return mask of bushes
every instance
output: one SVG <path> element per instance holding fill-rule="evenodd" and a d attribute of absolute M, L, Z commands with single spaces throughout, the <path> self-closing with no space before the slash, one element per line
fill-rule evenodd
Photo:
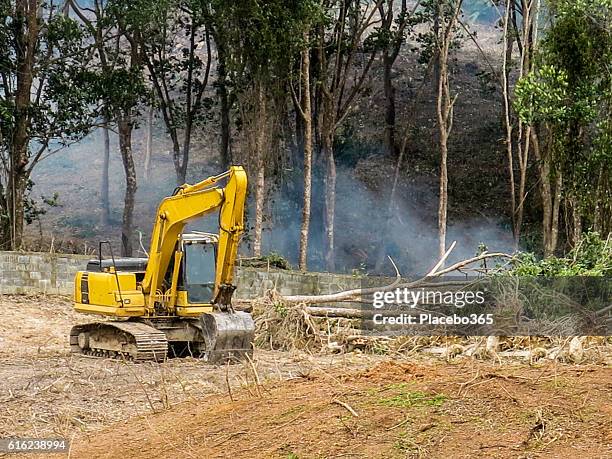
<path fill-rule="evenodd" d="M 584 235 L 579 243 L 567 256 L 562 258 L 551 257 L 538 261 L 533 253 L 520 253 L 513 262 L 513 267 L 510 273 L 516 276 L 537 276 L 546 277 L 569 276 L 607 276 L 612 275 L 612 240 L 610 236 L 604 240 L 596 231 Z"/>

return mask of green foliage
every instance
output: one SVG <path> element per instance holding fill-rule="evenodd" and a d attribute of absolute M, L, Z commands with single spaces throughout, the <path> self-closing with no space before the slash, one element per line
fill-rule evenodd
<path fill-rule="evenodd" d="M 521 120 L 547 134 L 548 141 L 543 146 L 543 154 L 553 166 L 553 174 L 562 174 L 564 182 L 564 197 L 572 197 L 578 204 L 578 209 L 585 219 L 585 226 L 594 226 L 607 233 L 612 229 L 607 221 L 612 219 L 610 167 L 612 163 L 612 76 L 610 65 L 612 61 L 612 2 L 608 0 L 548 0 L 550 24 L 545 33 L 536 57 L 534 70 L 523 77 L 516 85 L 514 106 Z"/>
<path fill-rule="evenodd" d="M 268 267 L 287 270 L 291 269 L 290 263 L 281 255 L 274 251 L 264 256 L 253 258 L 244 259 L 240 262 L 242 266 L 253 267 Z"/>
<path fill-rule="evenodd" d="M 560 122 L 566 119 L 569 110 L 568 103 L 568 92 L 569 84 L 567 72 L 550 65 L 545 65 L 527 75 L 516 84 L 514 106 L 520 119 L 525 123 L 530 124 L 540 121 Z"/>
<path fill-rule="evenodd" d="M 244 0 L 233 2 L 221 0 L 213 0 L 211 4 L 214 15 L 217 39 L 227 49 L 229 58 L 228 65 L 233 74 L 234 85 L 239 88 L 250 85 L 253 80 L 261 81 L 267 86 L 283 81 L 291 71 L 294 60 L 305 45 L 303 34 L 315 25 L 324 21 L 323 11 L 319 2 L 315 0 L 301 0 L 289 3 L 281 0 L 268 0 L 263 2 L 254 0 Z"/>
<path fill-rule="evenodd" d="M 69 53 L 80 53 L 82 50 L 83 39 L 86 37 L 86 33 L 82 25 L 76 21 L 64 15 L 57 15 L 50 18 L 43 33 L 48 45 L 56 49 L 61 53 L 65 55 Z"/>
<path fill-rule="evenodd" d="M 419 45 L 420 54 L 418 60 L 420 64 L 428 64 L 437 52 L 439 38 L 436 34 L 441 32 L 444 28 L 444 22 L 448 23 L 452 17 L 459 0 L 422 0 L 411 21 L 413 27 L 420 24 L 427 24 L 426 31 L 417 33 L 416 41 Z M 461 45 L 462 41 L 466 36 L 462 27 L 456 24 L 452 38 L 451 49 L 458 49 Z M 434 25 L 441 17 L 439 31 L 436 32 Z"/>
<path fill-rule="evenodd" d="M 261 257 L 262 261 L 269 264 L 272 267 L 280 269 L 290 270 L 291 266 L 289 262 L 281 255 L 273 251 L 268 254 L 268 255 Z"/>
<path fill-rule="evenodd" d="M 210 37 L 211 14 L 209 1 L 179 0 L 129 1 L 113 0 L 111 10 L 114 15 L 125 19 L 125 28 L 138 40 L 142 55 L 143 64 L 147 69 L 146 75 L 152 86 L 157 92 L 157 99 L 148 103 L 161 105 L 167 129 L 177 129 L 185 127 L 188 117 L 193 124 L 203 123 L 211 117 L 210 111 L 214 100 L 203 95 L 210 76 L 210 69 L 207 65 L 209 57 L 207 48 Z M 139 93 L 142 98 L 148 96 L 143 80 Z"/>
<path fill-rule="evenodd" d="M 520 253 L 513 262 L 513 267 L 510 273 L 511 275 L 532 277 L 536 276 L 547 277 L 570 276 L 607 276 L 612 274 L 612 238 L 602 239 L 598 233 L 592 232 L 584 235 L 580 243 L 564 258 L 550 257 L 539 261 L 533 253 Z"/>
<path fill-rule="evenodd" d="M 25 220 L 28 225 L 40 219 L 40 216 L 46 214 L 49 208 L 56 207 L 61 207 L 59 200 L 59 193 L 54 193 L 52 197 L 41 196 L 41 200 L 39 203 L 31 197 L 31 191 L 34 184 L 33 180 L 29 180 L 26 189 L 26 196 L 24 200 L 24 204 Z"/>
<path fill-rule="evenodd" d="M 91 90 L 93 80 L 88 69 L 92 59 L 90 35 L 82 23 L 64 15 L 59 0 L 36 2 L 28 7 L 11 0 L 0 0 L 0 112 L 0 162 L 4 165 L 0 180 L 0 204 L 0 239 L 5 247 L 19 246 L 23 222 L 32 223 L 47 210 L 31 197 L 31 187 L 30 174 L 39 161 L 49 155 L 52 149 L 56 151 L 68 144 L 79 140 L 88 133 L 96 119 L 96 99 Z M 12 183 L 14 194 L 23 198 L 18 202 L 13 202 L 7 195 L 7 183 Z M 43 204 L 49 206 L 57 205 L 57 197 L 43 198 Z M 37 27 L 30 27 L 31 21 L 36 21 Z"/>
<path fill-rule="evenodd" d="M 277 315 L 283 319 L 287 317 L 288 311 L 287 307 L 284 304 L 275 302 L 273 305 L 275 311 Z"/>
<path fill-rule="evenodd" d="M 28 110 L 29 118 L 28 134 L 30 139 L 36 141 L 42 146 L 55 142 L 62 144 L 81 138 L 87 133 L 95 117 L 93 102 L 87 81 L 88 75 L 86 68 L 91 56 L 86 51 L 89 45 L 85 28 L 75 20 L 52 11 L 57 11 L 57 2 L 50 2 L 46 7 L 53 8 L 41 17 L 39 35 L 34 52 L 36 56 L 32 70 L 36 92 L 32 95 Z M 18 67 L 21 63 L 22 55 L 17 46 L 16 36 L 20 19 L 13 2 L 3 0 L 0 4 L 0 77 L 5 83 L 0 90 L 0 143 L 0 153 L 9 152 L 15 120 L 15 99 Z"/>
<path fill-rule="evenodd" d="M 141 67 L 137 66 L 133 67 L 129 66 L 123 67 L 118 67 L 110 69 L 101 69 L 90 76 L 95 79 L 92 88 L 93 92 L 103 103 L 105 109 L 112 113 L 119 111 L 127 113 L 142 102 L 148 92 L 143 76 Z"/>

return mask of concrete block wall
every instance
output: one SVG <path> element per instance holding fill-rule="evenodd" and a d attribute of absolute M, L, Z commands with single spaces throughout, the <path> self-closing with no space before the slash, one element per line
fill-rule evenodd
<path fill-rule="evenodd" d="M 92 256 L 67 254 L 4 252 L 0 251 L 0 294 L 34 294 L 38 293 L 72 295 L 74 284 L 74 276 L 76 271 L 85 269 L 86 263 Z M 312 294 L 324 294 L 349 289 L 360 288 L 360 278 L 354 276 L 328 273 L 306 273 L 260 268 L 237 267 L 236 278 L 236 297 L 248 299 L 260 296 L 267 290 L 275 288 L 283 295 Z"/>
<path fill-rule="evenodd" d="M 72 294 L 74 283 L 74 274 L 79 269 L 83 269 L 90 256 L 62 254 L 40 253 L 5 252 L 0 251 L 0 294 L 33 294 L 37 293 L 54 294 Z"/>
<path fill-rule="evenodd" d="M 236 274 L 236 297 L 246 299 L 254 298 L 262 295 L 268 290 L 275 289 L 282 295 L 305 295 L 328 294 L 344 290 L 355 289 L 361 287 L 361 279 L 355 276 L 329 273 L 306 272 L 308 273 L 270 269 L 238 267 Z M 347 303 L 337 305 L 350 307 Z"/>

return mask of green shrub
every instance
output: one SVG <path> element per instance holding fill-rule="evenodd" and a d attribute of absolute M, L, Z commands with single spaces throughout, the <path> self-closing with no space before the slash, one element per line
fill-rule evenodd
<path fill-rule="evenodd" d="M 610 237 L 604 239 L 596 232 L 591 232 L 584 235 L 579 243 L 564 258 L 552 257 L 540 260 L 532 253 L 520 253 L 513 262 L 513 267 L 509 274 L 520 276 L 554 277 L 563 276 L 605 276 L 612 275 L 612 241 Z"/>

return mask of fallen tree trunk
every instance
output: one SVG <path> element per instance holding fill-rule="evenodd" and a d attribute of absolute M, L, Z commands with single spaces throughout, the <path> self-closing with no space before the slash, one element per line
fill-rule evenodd
<path fill-rule="evenodd" d="M 365 295 L 369 295 L 379 292 L 385 292 L 394 290 L 396 288 L 414 288 L 421 287 L 428 284 L 432 280 L 477 262 L 493 258 L 505 258 L 509 259 L 513 256 L 503 253 L 489 253 L 485 252 L 475 257 L 458 262 L 449 267 L 444 269 L 440 269 L 456 245 L 455 241 L 437 264 L 423 277 L 414 281 L 402 283 L 401 275 L 394 262 L 389 258 L 396 271 L 396 278 L 394 282 L 385 286 L 371 288 L 355 289 L 338 292 L 332 294 L 314 295 L 287 295 L 289 296 L 276 295 L 275 299 L 286 304 L 301 304 L 305 305 L 327 303 L 359 301 Z"/>

